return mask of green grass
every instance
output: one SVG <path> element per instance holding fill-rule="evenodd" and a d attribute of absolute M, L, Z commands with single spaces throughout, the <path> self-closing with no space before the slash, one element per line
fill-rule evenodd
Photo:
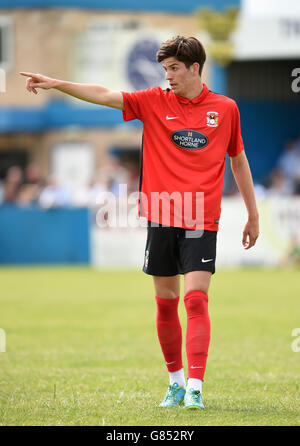
<path fill-rule="evenodd" d="M 0 273 L 0 327 L 6 331 L 6 353 L 0 353 L 0 425 L 91 425 L 128 426 L 269 425 L 300 425 L 300 394 L 299 390 L 300 354 L 292 351 L 292 329 L 300 326 L 300 289 L 299 270 L 252 270 L 218 271 L 213 278 L 209 294 L 212 335 L 203 393 L 206 410 L 202 412 L 190 412 L 181 407 L 166 409 L 159 408 L 158 404 L 164 395 L 168 382 L 168 378 L 157 339 L 155 324 L 155 308 L 151 277 L 139 272 L 102 272 L 86 268 L 1 268 Z M 186 325 L 184 305 L 181 298 L 180 311 L 183 329 Z"/>

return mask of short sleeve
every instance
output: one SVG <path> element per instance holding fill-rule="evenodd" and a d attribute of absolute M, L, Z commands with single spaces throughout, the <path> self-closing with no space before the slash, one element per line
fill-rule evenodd
<path fill-rule="evenodd" d="M 153 99 L 158 97 L 159 89 L 157 88 L 149 88 L 149 89 L 132 92 L 122 92 L 124 103 L 123 117 L 124 121 L 130 121 L 136 119 L 138 119 L 144 122 L 145 118 L 153 106 L 154 102 Z"/>
<path fill-rule="evenodd" d="M 143 121 L 143 105 L 145 102 L 145 93 L 147 93 L 144 90 L 130 93 L 126 92 L 122 92 L 124 103 L 123 117 L 124 121 L 130 121 L 136 119 Z"/>
<path fill-rule="evenodd" d="M 236 156 L 244 150 L 244 146 L 241 133 L 240 116 L 240 114 L 236 103 L 234 101 L 234 106 L 232 107 L 231 118 L 231 134 L 230 141 L 228 147 L 227 152 L 230 157 L 232 157 Z"/>

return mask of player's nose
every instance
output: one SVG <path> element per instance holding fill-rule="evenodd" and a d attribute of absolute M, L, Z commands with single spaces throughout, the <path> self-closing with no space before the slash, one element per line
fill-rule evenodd
<path fill-rule="evenodd" d="M 167 71 L 166 71 L 165 75 L 165 79 L 168 81 L 170 81 L 172 78 L 171 73 Z"/>

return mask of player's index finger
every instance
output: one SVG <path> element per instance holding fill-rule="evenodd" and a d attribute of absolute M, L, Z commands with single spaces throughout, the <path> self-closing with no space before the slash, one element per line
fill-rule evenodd
<path fill-rule="evenodd" d="M 36 74 L 27 72 L 20 72 L 18 73 L 24 76 L 31 77 L 32 76 L 36 76 Z"/>

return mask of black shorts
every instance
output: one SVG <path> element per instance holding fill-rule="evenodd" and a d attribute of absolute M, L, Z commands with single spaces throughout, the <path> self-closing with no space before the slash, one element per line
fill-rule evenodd
<path fill-rule="evenodd" d="M 217 235 L 217 231 L 212 231 L 206 230 L 202 231 L 194 230 L 188 230 L 181 228 L 164 226 L 160 225 L 153 228 L 148 221 L 147 238 L 143 271 L 147 274 L 155 276 L 171 276 L 179 274 L 183 274 L 193 271 L 210 271 L 213 275 L 215 272 L 216 246 Z"/>

